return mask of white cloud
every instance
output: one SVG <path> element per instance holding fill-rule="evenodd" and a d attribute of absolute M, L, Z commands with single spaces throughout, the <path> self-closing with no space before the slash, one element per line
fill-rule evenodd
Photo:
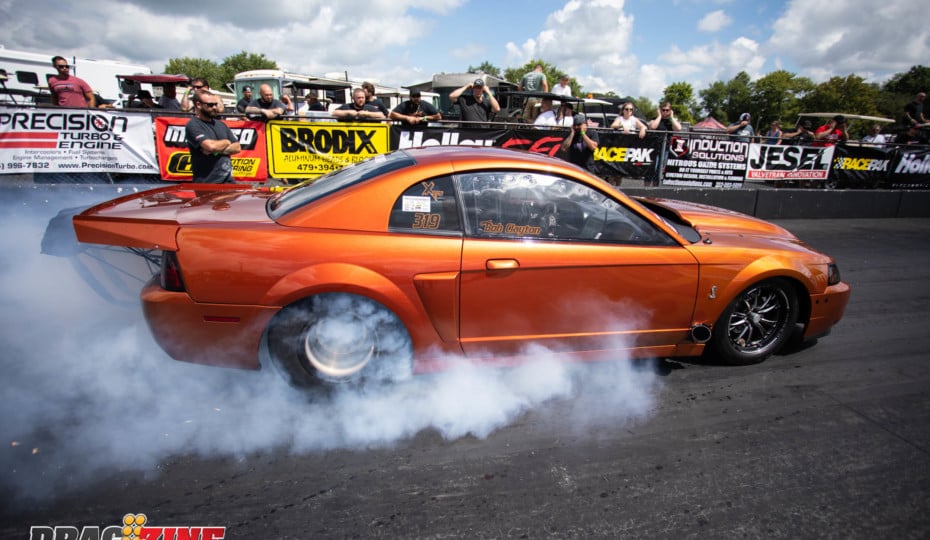
<path fill-rule="evenodd" d="M 698 23 L 698 29 L 701 31 L 713 33 L 717 32 L 726 27 L 729 26 L 732 20 L 723 10 L 716 10 L 705 15 Z"/>

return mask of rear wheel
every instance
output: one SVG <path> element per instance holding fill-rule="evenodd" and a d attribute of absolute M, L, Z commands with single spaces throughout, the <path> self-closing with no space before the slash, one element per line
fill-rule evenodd
<path fill-rule="evenodd" d="M 760 362 L 781 348 L 789 340 L 798 316 L 798 300 L 795 292 L 789 283 L 782 279 L 772 279 L 757 283 L 740 293 L 726 309 L 714 327 L 711 350 L 724 362 L 735 365 L 746 365 Z"/>
<path fill-rule="evenodd" d="M 356 295 L 340 293 L 327 293 L 307 299 L 284 309 L 272 322 L 267 334 L 268 348 L 272 361 L 293 385 L 304 387 L 327 383 L 362 382 L 377 381 L 381 382 L 403 380 L 412 374 L 412 347 L 410 337 L 403 325 L 393 313 L 378 302 Z"/>

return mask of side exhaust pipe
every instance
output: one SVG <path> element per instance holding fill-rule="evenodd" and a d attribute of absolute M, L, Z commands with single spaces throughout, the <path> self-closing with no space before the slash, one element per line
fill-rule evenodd
<path fill-rule="evenodd" d="M 693 326 L 690 330 L 690 337 L 693 342 L 702 344 L 707 342 L 711 339 L 712 333 L 711 328 L 705 324 L 699 324 Z"/>

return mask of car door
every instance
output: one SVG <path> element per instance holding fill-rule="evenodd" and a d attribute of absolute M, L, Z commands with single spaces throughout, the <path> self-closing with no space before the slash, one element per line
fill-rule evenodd
<path fill-rule="evenodd" d="M 466 239 L 463 246 L 460 309 L 460 337 L 465 354 L 476 356 L 522 354 L 531 342 L 559 352 L 637 348 L 643 353 L 660 353 L 686 338 L 694 306 L 698 274 L 697 263 L 691 254 L 663 231 L 609 195 L 571 178 L 501 171 L 459 176 L 459 189 L 464 202 Z"/>

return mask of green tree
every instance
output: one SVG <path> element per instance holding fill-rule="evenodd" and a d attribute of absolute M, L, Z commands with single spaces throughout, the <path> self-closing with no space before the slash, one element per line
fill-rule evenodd
<path fill-rule="evenodd" d="M 245 71 L 261 69 L 280 69 L 275 61 L 268 58 L 263 54 L 250 53 L 243 50 L 233 55 L 228 56 L 224 58 L 220 66 L 221 72 L 219 81 L 210 80 L 211 88 L 221 88 L 226 91 L 226 84 L 232 82 L 236 74 Z"/>
<path fill-rule="evenodd" d="M 907 72 L 895 74 L 881 88 L 878 99 L 877 108 L 882 116 L 897 120 L 902 119 L 904 107 L 919 92 L 927 92 L 930 88 L 930 68 L 918 65 L 910 68 Z"/>
<path fill-rule="evenodd" d="M 781 120 L 787 123 L 793 123 L 801 109 L 800 100 L 814 89 L 815 85 L 809 78 L 799 77 L 785 70 L 777 70 L 757 79 L 752 85 L 752 104 L 751 109 L 757 117 L 759 126 L 764 126 L 774 120 Z"/>
<path fill-rule="evenodd" d="M 752 112 L 755 119 L 758 115 L 753 110 L 751 79 L 746 72 L 741 71 L 732 79 L 726 83 L 726 102 L 724 110 L 725 114 L 725 118 L 717 118 L 722 122 L 727 123 L 735 120 L 744 112 Z"/>
<path fill-rule="evenodd" d="M 501 72 L 500 68 L 494 65 L 487 61 L 483 61 L 480 65 L 476 67 L 469 65 L 467 72 L 472 73 L 476 73 L 480 72 L 485 73 L 494 77 L 502 78 Z"/>
<path fill-rule="evenodd" d="M 845 77 L 833 77 L 826 81 L 817 85 L 814 90 L 801 99 L 801 106 L 804 111 L 813 112 L 832 112 L 868 115 L 879 115 L 876 105 L 879 89 L 878 85 L 867 83 L 862 77 L 855 75 L 849 75 Z M 867 122 L 858 122 L 849 126 L 850 137 L 857 137 L 863 135 L 867 129 Z"/>
<path fill-rule="evenodd" d="M 225 90 L 225 86 L 221 84 L 222 79 L 220 66 L 215 62 L 209 59 L 197 58 L 184 57 L 180 58 L 170 58 L 164 69 L 164 73 L 171 74 L 183 74 L 192 78 L 199 77 L 205 78 L 210 84 L 211 88 Z"/>
<path fill-rule="evenodd" d="M 671 104 L 677 118 L 681 121 L 693 123 L 696 116 L 700 115 L 700 107 L 695 99 L 693 87 L 689 83 L 683 82 L 674 82 L 665 88 L 661 102 L 667 101 Z"/>
<path fill-rule="evenodd" d="M 708 88 L 699 91 L 703 112 L 721 121 L 725 121 L 727 117 L 726 110 L 728 92 L 726 83 L 722 81 L 715 81 L 708 86 Z"/>

